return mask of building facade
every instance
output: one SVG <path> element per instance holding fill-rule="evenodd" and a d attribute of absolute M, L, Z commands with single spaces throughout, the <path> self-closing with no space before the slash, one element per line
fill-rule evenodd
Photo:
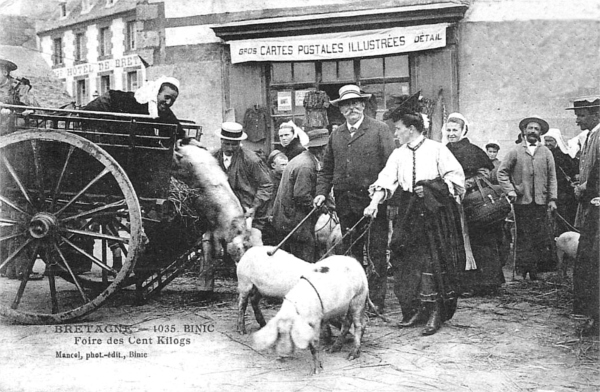
<path fill-rule="evenodd" d="M 597 64 L 600 51 L 600 35 L 591 33 L 599 30 L 600 16 L 597 1 L 573 0 L 568 6 L 561 0 L 392 0 L 302 0 L 294 3 L 275 0 L 145 0 L 74 0 L 65 4 L 70 17 L 56 20 L 38 31 L 41 49 L 48 61 L 63 56 L 63 62 L 54 64 L 56 73 L 62 77 L 69 92 L 85 100 L 107 88 L 132 89 L 143 81 L 166 75 L 177 77 L 181 83 L 180 96 L 173 109 L 178 117 L 194 120 L 204 126 L 204 142 L 211 148 L 219 145 L 217 131 L 222 121 L 246 122 L 252 129 L 252 138 L 244 143 L 253 149 L 268 152 L 277 146 L 277 129 L 281 122 L 292 120 L 300 125 L 313 126 L 303 99 L 319 90 L 333 100 L 342 84 L 354 83 L 375 97 L 368 105 L 369 114 L 379 118 L 406 96 L 420 95 L 432 120 L 431 136 L 437 139 L 445 116 L 454 111 L 462 112 L 471 122 L 470 140 L 481 146 L 492 138 L 500 142 L 500 159 L 515 142 L 519 119 L 532 114 L 540 115 L 569 138 L 578 133 L 572 113 L 564 110 L 574 96 L 598 93 L 600 80 Z M 329 127 L 342 119 L 333 107 L 323 107 Z M 134 26 L 135 49 L 131 48 L 129 26 Z M 83 53 L 84 62 L 79 62 L 77 53 Z M 83 34 L 83 45 L 76 37 Z"/>
<path fill-rule="evenodd" d="M 97 96 L 111 89 L 134 91 L 146 80 L 146 67 L 154 62 L 155 52 L 159 51 L 160 45 L 159 41 L 160 27 L 157 30 L 155 21 L 160 19 L 160 5 L 154 5 L 150 11 L 147 5 L 139 5 L 136 1 L 126 0 L 81 0 L 59 3 L 54 12 L 54 16 L 38 28 L 39 47 L 46 60 L 52 67 L 56 76 L 64 81 L 66 90 L 74 99 L 77 105 L 84 105 Z M 149 43 L 148 37 L 144 35 L 144 26 L 149 23 L 153 31 L 149 34 L 155 39 Z"/>

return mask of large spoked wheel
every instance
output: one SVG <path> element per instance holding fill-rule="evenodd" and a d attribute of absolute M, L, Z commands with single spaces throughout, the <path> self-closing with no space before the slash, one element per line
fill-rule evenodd
<path fill-rule="evenodd" d="M 16 322 L 30 324 L 52 324 L 80 318 L 96 309 L 127 280 L 142 250 L 143 236 L 140 205 L 133 187 L 120 165 L 103 149 L 86 139 L 68 132 L 25 130 L 0 137 L 0 275 L 0 314 Z"/>

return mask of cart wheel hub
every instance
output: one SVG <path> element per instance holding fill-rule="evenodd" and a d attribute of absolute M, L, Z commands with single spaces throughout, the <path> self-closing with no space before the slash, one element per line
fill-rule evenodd
<path fill-rule="evenodd" d="M 38 239 L 43 238 L 54 232 L 58 222 L 55 216 L 51 214 L 42 212 L 35 215 L 30 222 L 29 227 L 29 232 L 31 236 Z"/>

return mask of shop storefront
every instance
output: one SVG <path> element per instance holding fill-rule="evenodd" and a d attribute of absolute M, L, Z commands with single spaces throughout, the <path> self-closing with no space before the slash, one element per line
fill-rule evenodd
<path fill-rule="evenodd" d="M 388 10 L 384 14 L 376 10 L 351 14 L 320 15 L 309 18 L 289 18 L 231 23 L 213 27 L 216 35 L 225 40 L 229 47 L 230 61 L 229 74 L 230 104 L 235 110 L 237 120 L 245 124 L 250 131 L 248 140 L 257 144 L 252 147 L 269 151 L 278 145 L 277 131 L 280 124 L 291 120 L 306 129 L 327 127 L 330 131 L 334 124 L 341 124 L 344 120 L 338 109 L 328 104 L 329 99 L 337 98 L 339 88 L 346 84 L 357 84 L 365 92 L 374 95 L 366 109 L 369 115 L 382 120 L 386 112 L 394 108 L 407 97 L 420 92 L 428 113 L 434 120 L 433 128 L 442 126 L 435 121 L 436 111 L 441 119 L 444 112 L 457 109 L 458 101 L 456 22 L 462 18 L 467 6 L 455 5 L 426 12 L 417 7 Z M 262 111 L 269 119 L 263 127 L 256 126 L 257 113 Z"/>

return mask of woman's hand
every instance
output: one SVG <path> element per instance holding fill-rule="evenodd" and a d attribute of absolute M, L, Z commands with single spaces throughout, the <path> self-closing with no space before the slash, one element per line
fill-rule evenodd
<path fill-rule="evenodd" d="M 370 203 L 364 210 L 364 216 L 372 218 L 376 218 L 376 217 L 378 210 L 378 203 Z"/>

